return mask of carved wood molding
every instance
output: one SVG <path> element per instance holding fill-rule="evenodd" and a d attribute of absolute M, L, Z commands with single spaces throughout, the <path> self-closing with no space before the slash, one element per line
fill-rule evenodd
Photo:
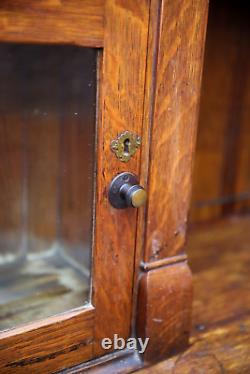
<path fill-rule="evenodd" d="M 143 357 L 145 361 L 157 361 L 183 348 L 187 345 L 191 324 L 192 285 L 192 277 L 191 272 L 186 262 L 183 262 L 151 270 L 143 274 L 140 280 L 139 287 L 137 317 L 137 336 L 144 339 L 149 338 L 148 346 Z"/>
<path fill-rule="evenodd" d="M 135 277 L 135 305 L 136 323 L 135 330 L 138 337 L 151 339 L 142 359 L 147 362 L 156 361 L 184 347 L 188 341 L 191 317 L 192 291 L 192 278 L 184 250 L 186 235 L 186 228 L 190 197 L 193 158 L 196 135 L 202 67 L 208 5 L 207 0 L 175 0 L 152 0 L 151 5 L 149 31 L 145 97 L 144 104 L 144 139 L 148 140 L 142 144 L 141 182 L 148 185 L 148 205 L 144 211 L 139 212 L 139 222 L 137 236 L 137 271 Z"/>

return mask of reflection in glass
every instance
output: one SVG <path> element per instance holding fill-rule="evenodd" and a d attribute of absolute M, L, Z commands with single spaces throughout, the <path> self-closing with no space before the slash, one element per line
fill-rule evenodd
<path fill-rule="evenodd" d="M 79 307 L 88 301 L 89 295 L 93 205 L 95 123 L 96 81 L 96 53 L 94 49 L 65 46 L 47 46 L 0 44 L 0 200 L 0 330 L 5 329 Z"/>

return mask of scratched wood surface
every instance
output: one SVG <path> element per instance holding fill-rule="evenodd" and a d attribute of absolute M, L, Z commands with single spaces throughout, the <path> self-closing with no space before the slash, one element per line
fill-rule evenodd
<path fill-rule="evenodd" d="M 244 2 L 221 1 L 211 0 L 209 6 L 208 25 L 205 52 L 203 79 L 201 95 L 200 114 L 198 128 L 197 146 L 195 158 L 191 212 L 191 221 L 197 222 L 220 217 L 235 212 L 249 212 L 250 206 L 250 115 L 250 59 L 249 36 L 250 30 L 248 5 Z"/>
<path fill-rule="evenodd" d="M 28 0 L 13 0 L 15 1 L 2 0 L 0 4 L 0 40 L 12 42 L 47 43 L 77 44 L 82 46 L 101 47 L 103 43 L 104 15 L 104 0 L 69 0 L 65 1 L 55 0 L 38 0 L 34 1 Z"/>
<path fill-rule="evenodd" d="M 152 261 L 175 255 L 183 250 L 186 229 L 187 213 L 191 188 L 191 170 L 195 140 L 198 104 L 200 86 L 204 40 L 206 24 L 207 0 L 197 1 L 167 1 L 162 2 L 162 10 L 159 33 L 159 47 L 156 72 L 155 95 L 151 133 L 150 158 L 148 192 L 148 202 L 145 253 L 144 261 Z"/>
<path fill-rule="evenodd" d="M 243 217 L 236 216 L 209 224 L 198 225 L 190 231 L 187 249 L 194 280 L 194 295 L 192 333 L 189 348 L 182 353 L 149 368 L 138 372 L 143 373 L 176 373 L 187 374 L 204 372 L 214 374 L 224 373 L 241 374 L 250 372 L 250 295 L 249 256 L 250 230 L 250 217 Z"/>

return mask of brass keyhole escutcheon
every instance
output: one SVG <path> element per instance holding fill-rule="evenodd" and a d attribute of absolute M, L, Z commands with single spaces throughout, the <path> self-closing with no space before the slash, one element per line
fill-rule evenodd
<path fill-rule="evenodd" d="M 115 139 L 111 141 L 111 149 L 115 154 L 118 159 L 122 162 L 128 162 L 135 153 L 138 148 L 140 147 L 141 141 L 140 137 L 139 136 L 128 131 L 126 131 L 122 133 Z"/>
<path fill-rule="evenodd" d="M 123 143 L 124 153 L 125 154 L 129 155 L 130 153 L 130 141 L 127 137 L 127 139 L 125 139 Z"/>

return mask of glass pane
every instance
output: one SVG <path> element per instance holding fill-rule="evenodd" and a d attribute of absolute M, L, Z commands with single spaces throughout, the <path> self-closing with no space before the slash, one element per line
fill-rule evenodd
<path fill-rule="evenodd" d="M 46 317 L 81 306 L 88 301 L 90 284 L 90 265 L 92 234 L 93 206 L 96 84 L 96 53 L 95 49 L 60 46 L 0 44 L 0 229 L 0 330 Z"/>

